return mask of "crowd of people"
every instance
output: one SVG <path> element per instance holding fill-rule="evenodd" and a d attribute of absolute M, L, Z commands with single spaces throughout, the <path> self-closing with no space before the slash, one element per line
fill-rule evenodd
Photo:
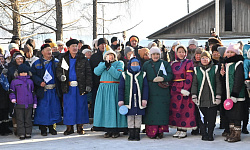
<path fill-rule="evenodd" d="M 78 134 L 85 134 L 83 124 L 89 123 L 89 117 L 93 119 L 93 131 L 105 131 L 104 138 L 118 138 L 122 131 L 124 135 L 128 134 L 128 141 L 140 141 L 140 132 L 145 132 L 148 137 L 152 139 L 164 137 L 164 132 L 169 132 L 169 127 L 177 130 L 173 138 L 187 138 L 187 130 L 192 130 L 191 135 L 201 135 L 201 139 L 205 141 L 213 141 L 217 112 L 220 111 L 220 128 L 225 130 L 222 134 L 227 142 L 237 142 L 241 140 L 241 133 L 249 134 L 247 128 L 249 113 L 250 73 L 250 43 L 244 44 L 240 41 L 236 43 L 232 43 L 227 47 L 223 46 L 221 39 L 213 37 L 209 38 L 206 47 L 199 46 L 198 41 L 194 39 L 190 40 L 187 47 L 176 40 L 169 51 L 158 39 L 150 42 L 147 47 L 139 46 L 139 38 L 133 34 L 126 43 L 114 37 L 109 41 L 105 38 L 96 39 L 91 46 L 86 44 L 81 40 L 71 39 L 65 43 L 61 41 L 55 42 L 51 39 L 46 39 L 40 49 L 37 51 L 34 39 L 28 39 L 22 48 L 19 36 L 13 36 L 9 46 L 9 50 L 4 50 L 0 45 L 1 74 L 0 83 L 0 135 L 16 134 L 21 140 L 31 138 L 33 124 L 38 125 L 42 136 L 49 134 L 56 135 L 56 124 L 62 121 L 67 126 L 64 135 L 69 135 L 75 132 L 74 125 Z M 9 129 L 9 117 L 11 117 L 13 128 Z M 145 129 L 141 130 L 141 124 L 145 124 Z"/>

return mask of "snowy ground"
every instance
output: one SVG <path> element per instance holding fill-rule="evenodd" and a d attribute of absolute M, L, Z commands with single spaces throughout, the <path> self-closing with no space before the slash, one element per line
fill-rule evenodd
<path fill-rule="evenodd" d="M 51 149 L 55 150 L 60 149 L 60 150 L 69 149 L 93 149 L 97 150 L 102 149 L 102 150 L 111 149 L 124 149 L 128 150 L 133 149 L 141 150 L 164 149 L 185 150 L 190 149 L 194 150 L 199 149 L 205 150 L 208 149 L 222 149 L 233 150 L 237 149 L 244 150 L 250 149 L 250 134 L 242 134 L 242 141 L 235 143 L 229 143 L 224 141 L 224 137 L 220 136 L 223 131 L 224 130 L 218 129 L 218 117 L 217 120 L 217 125 L 214 132 L 215 136 L 215 141 L 202 141 L 200 136 L 194 136 L 190 134 L 190 131 L 188 131 L 188 137 L 184 139 L 180 139 L 172 138 L 172 135 L 177 131 L 171 128 L 169 133 L 164 133 L 164 139 L 150 139 L 146 137 L 145 133 L 141 133 L 141 141 L 128 141 L 127 138 L 129 136 L 122 135 L 118 138 L 114 139 L 110 138 L 103 138 L 104 132 L 93 132 L 89 129 L 93 126 L 90 124 L 84 126 L 86 134 L 84 135 L 79 135 L 75 133 L 69 136 L 64 136 L 63 133 L 66 128 L 64 125 L 58 125 L 57 127 L 58 135 L 54 135 L 54 136 L 50 134 L 46 137 L 41 136 L 37 125 L 33 127 L 32 139 L 19 140 L 19 138 L 13 135 L 5 136 L 0 136 L 0 150 L 8 149 L 11 150 L 16 150 L 23 149 L 27 150 L 32 149 L 42 149 L 46 150 Z M 248 130 L 250 130 L 250 125 L 248 125 Z"/>

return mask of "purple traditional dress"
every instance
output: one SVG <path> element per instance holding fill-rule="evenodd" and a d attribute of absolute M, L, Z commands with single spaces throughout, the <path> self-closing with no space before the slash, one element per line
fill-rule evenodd
<path fill-rule="evenodd" d="M 183 96 L 181 92 L 182 89 L 190 92 L 192 83 L 192 77 L 194 69 L 192 61 L 188 59 L 184 59 L 179 61 L 174 61 L 171 66 L 174 75 L 172 84 L 171 85 L 171 99 L 170 106 L 169 119 L 169 123 L 170 127 L 173 127 L 186 130 L 187 129 L 191 129 L 196 128 L 195 113 L 195 105 L 192 101 L 191 95 L 187 96 Z"/>

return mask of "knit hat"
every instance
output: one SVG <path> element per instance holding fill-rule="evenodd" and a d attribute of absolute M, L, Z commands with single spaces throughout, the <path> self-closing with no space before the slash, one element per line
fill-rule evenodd
<path fill-rule="evenodd" d="M 88 52 L 93 52 L 91 50 L 86 48 L 86 49 L 83 50 L 82 53 L 85 54 Z"/>
<path fill-rule="evenodd" d="M 226 52 L 231 51 L 235 52 L 238 56 L 240 53 L 240 49 L 239 51 L 240 44 L 239 43 L 235 44 L 231 44 L 230 42 L 230 44 L 226 50 Z"/>
<path fill-rule="evenodd" d="M 56 47 L 58 47 L 56 43 L 49 43 L 49 44 L 51 48 Z"/>
<path fill-rule="evenodd" d="M 118 38 L 116 37 L 112 37 L 111 39 L 111 43 L 112 43 L 118 40 Z"/>
<path fill-rule="evenodd" d="M 48 47 L 52 47 L 48 44 L 43 44 L 41 47 L 41 51 Z"/>
<path fill-rule="evenodd" d="M 200 47 L 198 47 L 195 52 L 195 54 L 201 54 L 204 50 Z"/>
<path fill-rule="evenodd" d="M 190 41 L 189 39 L 188 45 L 194 44 L 194 46 L 195 44 L 197 48 L 198 44 L 198 43 L 196 39 L 191 39 Z"/>
<path fill-rule="evenodd" d="M 155 53 L 157 53 L 161 55 L 161 50 L 157 47 L 152 47 L 150 50 L 149 54 L 149 58 L 151 58 L 151 55 Z"/>
<path fill-rule="evenodd" d="M 34 50 L 36 46 L 35 44 L 35 40 L 33 39 L 29 39 L 26 41 L 26 45 L 28 45 L 32 47 Z"/>
<path fill-rule="evenodd" d="M 15 43 L 10 43 L 8 49 L 9 47 L 9 50 L 13 48 L 18 49 L 19 49 L 17 44 Z"/>
<path fill-rule="evenodd" d="M 136 57 L 129 62 L 133 63 L 131 62 L 136 62 L 140 63 L 140 62 Z"/>
<path fill-rule="evenodd" d="M 226 50 L 226 47 L 220 46 L 222 47 L 218 47 L 217 49 L 220 54 L 220 56 L 222 56 L 223 57 Z"/>
<path fill-rule="evenodd" d="M 176 45 L 175 51 L 177 54 L 177 50 L 180 48 L 183 48 L 187 54 L 187 48 L 183 45 L 178 45 L 177 47 Z"/>
<path fill-rule="evenodd" d="M 155 46 L 156 46 L 158 45 L 154 42 L 150 42 L 148 45 L 148 49 L 150 49 Z"/>
<path fill-rule="evenodd" d="M 141 48 L 143 49 L 139 49 L 138 52 L 138 53 L 142 59 L 144 57 L 145 53 L 149 53 L 149 49 L 147 48 Z"/>
<path fill-rule="evenodd" d="M 106 61 L 106 59 L 107 55 L 112 54 L 114 54 L 115 58 L 116 61 L 117 59 L 117 54 L 111 49 L 107 51 L 106 51 L 104 55 L 103 56 L 103 60 Z"/>
<path fill-rule="evenodd" d="M 64 45 L 64 42 L 60 41 L 56 41 L 56 44 L 59 45 Z"/>
<path fill-rule="evenodd" d="M 18 74 L 23 73 L 23 72 L 28 73 L 30 69 L 27 65 L 23 64 L 22 64 L 18 66 Z"/>
<path fill-rule="evenodd" d="M 177 41 L 173 43 L 172 47 L 175 46 L 182 44 L 178 41 Z"/>
<path fill-rule="evenodd" d="M 74 44 L 78 44 L 80 42 L 76 39 L 70 39 L 70 40 L 66 42 L 66 46 L 69 47 L 70 47 L 70 45 Z"/>
<path fill-rule="evenodd" d="M 203 51 L 201 54 L 201 58 L 205 56 L 209 58 L 211 61 L 211 56 L 209 52 L 207 51 Z"/>
<path fill-rule="evenodd" d="M 134 41 L 132 40 L 137 40 L 135 41 L 139 42 L 139 38 L 137 36 L 133 35 L 129 38 L 129 42 Z"/>
<path fill-rule="evenodd" d="M 108 42 L 106 38 L 100 38 L 98 41 L 97 47 L 98 46 L 102 44 L 108 44 Z"/>
<path fill-rule="evenodd" d="M 124 56 L 127 56 L 127 53 L 135 50 L 130 46 L 126 46 L 124 50 Z"/>
<path fill-rule="evenodd" d="M 51 39 L 45 39 L 45 43 L 52 43 L 54 41 Z"/>
<path fill-rule="evenodd" d="M 12 58 L 14 54 L 16 52 L 20 52 L 20 50 L 16 49 L 14 49 L 10 52 Z"/>

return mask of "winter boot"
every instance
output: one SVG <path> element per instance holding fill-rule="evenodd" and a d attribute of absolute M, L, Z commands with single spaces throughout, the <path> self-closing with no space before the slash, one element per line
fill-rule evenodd
<path fill-rule="evenodd" d="M 44 125 L 40 125 L 39 127 L 41 131 L 41 135 L 43 136 L 47 136 L 47 127 Z"/>
<path fill-rule="evenodd" d="M 197 126 L 197 129 L 191 131 L 191 135 L 200 135 L 199 128 Z"/>
<path fill-rule="evenodd" d="M 80 136 L 81 135 L 85 134 L 85 131 L 83 129 L 83 124 L 77 124 L 77 132 Z"/>
<path fill-rule="evenodd" d="M 120 133 L 118 132 L 113 132 L 112 134 L 112 138 L 118 138 L 120 135 Z"/>
<path fill-rule="evenodd" d="M 214 141 L 214 132 L 213 134 L 214 129 L 208 129 L 208 141 Z"/>
<path fill-rule="evenodd" d="M 3 125 L 3 130 L 6 135 L 10 135 L 14 133 L 9 129 L 9 120 L 4 120 L 6 121 L 2 123 Z"/>
<path fill-rule="evenodd" d="M 180 135 L 179 133 L 179 138 L 186 138 L 187 136 L 187 131 L 181 131 Z"/>
<path fill-rule="evenodd" d="M 241 141 L 241 126 L 235 126 L 234 129 L 234 136 L 229 138 L 228 141 L 229 142 L 236 142 Z"/>
<path fill-rule="evenodd" d="M 249 131 L 247 129 L 248 120 L 243 120 L 242 133 L 245 134 L 249 134 Z"/>
<path fill-rule="evenodd" d="M 49 133 L 51 133 L 53 135 L 57 135 L 57 131 L 54 129 L 53 125 L 49 125 L 48 127 L 49 129 Z"/>
<path fill-rule="evenodd" d="M 228 141 L 229 138 L 234 137 L 234 125 L 235 124 L 231 123 L 229 125 L 230 133 L 226 136 L 227 137 L 223 140 Z"/>
<path fill-rule="evenodd" d="M 129 141 L 133 141 L 135 138 L 135 128 L 129 128 L 128 131 L 129 131 L 129 135 L 128 139 Z"/>
<path fill-rule="evenodd" d="M 206 126 L 203 124 L 201 125 L 200 126 L 200 132 L 202 136 L 202 140 L 207 141 L 208 139 L 208 134 L 206 130 Z"/>
<path fill-rule="evenodd" d="M 74 129 L 73 125 L 66 125 L 67 127 L 66 132 L 65 130 L 64 135 L 69 135 L 74 133 Z"/>
<path fill-rule="evenodd" d="M 3 125 L 1 120 L 0 122 L 0 135 L 3 136 L 4 134 Z"/>
<path fill-rule="evenodd" d="M 140 141 L 140 128 L 135 128 L 134 131 L 134 140 L 136 141 Z"/>
<path fill-rule="evenodd" d="M 112 133 L 111 132 L 107 132 L 104 134 L 104 138 L 107 138 L 112 137 Z"/>
<path fill-rule="evenodd" d="M 177 131 L 173 136 L 174 138 L 178 138 L 181 132 L 182 131 L 178 131 L 177 129 Z"/>

